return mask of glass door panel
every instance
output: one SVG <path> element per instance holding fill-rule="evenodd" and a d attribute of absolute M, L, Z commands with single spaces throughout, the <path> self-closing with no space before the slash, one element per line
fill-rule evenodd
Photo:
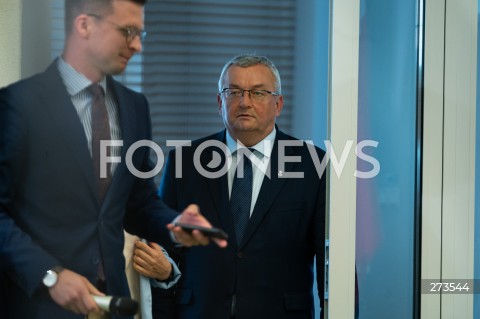
<path fill-rule="evenodd" d="M 359 289 L 360 318 L 382 318 L 399 319 L 412 318 L 413 308 L 415 188 L 417 89 L 418 52 L 419 48 L 417 33 L 418 16 L 416 0 L 393 0 L 387 1 L 361 0 L 360 7 L 358 141 L 372 140 L 379 143 L 376 147 L 364 148 L 364 152 L 378 161 L 380 165 L 379 174 L 372 178 L 357 178 L 356 261 Z M 372 162 L 358 159 L 358 171 L 372 171 Z"/>

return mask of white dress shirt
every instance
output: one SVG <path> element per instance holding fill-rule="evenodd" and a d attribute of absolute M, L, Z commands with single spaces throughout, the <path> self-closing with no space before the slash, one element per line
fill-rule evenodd
<path fill-rule="evenodd" d="M 248 157 L 252 163 L 253 178 L 252 193 L 252 200 L 250 208 L 250 216 L 252 213 L 257 200 L 264 177 L 270 178 L 270 172 L 268 172 L 271 155 L 276 135 L 276 131 L 275 127 L 269 135 L 268 135 L 261 141 L 255 145 L 249 148 L 254 150 Z M 226 138 L 226 143 L 230 152 L 227 155 L 227 162 L 229 166 L 228 175 L 228 180 L 229 194 L 231 195 L 233 181 L 237 168 L 237 150 L 247 148 L 239 141 L 235 141 L 227 131 Z"/>

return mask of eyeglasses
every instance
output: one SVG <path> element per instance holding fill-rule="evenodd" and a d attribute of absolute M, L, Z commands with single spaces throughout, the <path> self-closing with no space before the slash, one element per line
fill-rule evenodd
<path fill-rule="evenodd" d="M 118 24 L 108 20 L 101 16 L 95 14 L 89 13 L 87 15 L 95 18 L 101 20 L 103 20 L 117 27 L 117 30 L 122 33 L 125 37 L 127 43 L 128 43 L 132 42 L 135 38 L 135 37 L 139 36 L 139 37 L 142 42 L 145 38 L 147 33 L 143 30 L 128 26 L 122 26 Z"/>
<path fill-rule="evenodd" d="M 221 92 L 218 94 L 224 94 L 225 97 L 229 100 L 237 100 L 243 97 L 244 96 L 244 92 L 248 92 L 249 96 L 252 100 L 259 101 L 264 101 L 267 96 L 271 95 L 275 96 L 279 96 L 281 94 L 265 90 L 250 89 L 250 90 L 246 89 L 232 88 L 223 88 Z"/>

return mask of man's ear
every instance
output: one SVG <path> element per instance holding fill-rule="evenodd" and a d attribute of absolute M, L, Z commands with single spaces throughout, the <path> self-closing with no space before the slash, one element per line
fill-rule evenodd
<path fill-rule="evenodd" d="M 219 114 L 222 115 L 222 99 L 220 94 L 217 94 L 217 98 L 218 110 Z"/>
<path fill-rule="evenodd" d="M 276 112 L 275 112 L 277 117 L 279 116 L 283 108 L 284 101 L 283 99 L 283 95 L 281 95 L 276 98 L 276 103 L 275 108 L 276 106 Z"/>
<path fill-rule="evenodd" d="M 76 33 L 82 37 L 87 38 L 89 35 L 91 31 L 91 24 L 92 22 L 89 16 L 85 14 L 81 14 L 75 18 L 73 28 L 73 32 Z"/>

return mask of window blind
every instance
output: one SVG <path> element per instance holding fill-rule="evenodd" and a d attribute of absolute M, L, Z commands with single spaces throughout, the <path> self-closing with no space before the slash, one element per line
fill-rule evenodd
<path fill-rule="evenodd" d="M 253 53 L 269 57 L 276 64 L 282 79 L 282 92 L 284 96 L 284 107 L 281 115 L 276 122 L 284 132 L 291 133 L 294 84 L 295 32 L 296 0 L 245 0 L 241 1 L 223 0 L 150 0 L 145 6 L 145 26 L 147 36 L 143 44 L 143 53 L 134 55 L 123 75 L 114 77 L 134 90 L 145 93 L 150 104 L 152 121 L 153 139 L 164 151 L 164 155 L 168 151 L 166 140 L 190 140 L 209 135 L 220 130 L 224 127 L 218 112 L 216 96 L 218 90 L 217 83 L 223 65 L 236 54 Z M 64 0 L 51 0 L 51 45 L 52 59 L 61 54 L 65 38 L 64 33 Z"/>
<path fill-rule="evenodd" d="M 241 1 L 221 0 L 194 0 L 190 1 L 162 0 L 148 2 L 145 11 L 146 29 L 148 33 L 144 43 L 143 62 L 143 88 L 151 106 L 154 140 L 165 150 L 165 140 L 190 140 L 211 134 L 223 128 L 222 120 L 218 113 L 216 98 L 218 90 L 217 84 L 223 65 L 234 56 L 243 53 L 253 53 L 269 57 L 276 65 L 281 75 L 285 106 L 277 122 L 282 130 L 289 133 L 291 129 L 293 92 L 295 25 L 296 0 L 245 0 Z"/>
<path fill-rule="evenodd" d="M 51 16 L 50 20 L 51 40 L 51 58 L 54 59 L 62 53 L 65 38 L 64 31 L 64 0 L 51 0 Z"/>

